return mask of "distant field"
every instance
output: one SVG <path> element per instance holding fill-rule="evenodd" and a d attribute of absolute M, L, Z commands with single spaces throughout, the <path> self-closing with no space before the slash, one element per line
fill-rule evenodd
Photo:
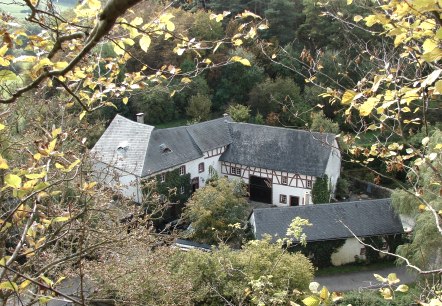
<path fill-rule="evenodd" d="M 29 9 L 24 4 L 22 5 L 21 6 L 20 1 L 8 0 L 2 0 L 0 4 L 0 10 L 10 14 L 15 17 L 18 18 L 25 18 L 29 11 Z M 54 1 L 53 2 L 60 10 L 64 10 L 72 7 L 76 4 L 76 0 L 70 0 L 66 1 Z"/>

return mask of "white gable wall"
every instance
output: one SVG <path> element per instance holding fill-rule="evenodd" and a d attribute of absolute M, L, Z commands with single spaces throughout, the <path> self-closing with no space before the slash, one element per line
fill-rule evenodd
<path fill-rule="evenodd" d="M 330 185 L 330 189 L 334 195 L 334 193 L 336 188 L 337 181 L 340 175 L 341 163 L 341 155 L 339 150 L 337 141 L 335 139 L 330 154 L 326 168 L 325 173 L 328 177 Z"/>
<path fill-rule="evenodd" d="M 140 178 L 134 175 L 118 169 L 101 162 L 95 162 L 93 165 L 93 175 L 97 181 L 108 186 L 121 193 L 125 197 L 134 201 L 141 204 L 142 199 L 142 195 L 140 187 Z"/>
<path fill-rule="evenodd" d="M 361 259 L 365 260 L 365 255 L 361 255 L 361 249 L 364 249 L 364 245 L 363 245 L 355 238 L 347 238 L 343 246 L 338 249 L 337 252 L 331 255 L 331 261 L 334 266 L 338 266 L 343 265 L 349 263 L 355 262 L 356 256 L 357 256 Z"/>

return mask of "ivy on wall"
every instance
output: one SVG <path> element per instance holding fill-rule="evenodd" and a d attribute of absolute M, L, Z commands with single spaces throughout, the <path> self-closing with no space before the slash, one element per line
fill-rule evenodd
<path fill-rule="evenodd" d="M 155 176 L 156 184 L 156 192 L 167 197 L 168 200 L 172 203 L 179 203 L 183 204 L 188 200 L 191 194 L 191 181 L 189 173 L 182 175 L 179 174 L 179 168 L 174 170 L 163 173 L 165 176 L 165 181 L 161 183 L 161 174 Z M 181 193 L 180 186 L 184 187 L 184 193 Z"/>
<path fill-rule="evenodd" d="M 332 254 L 336 252 L 339 248 L 343 246 L 345 242 L 345 238 L 340 240 L 319 241 L 315 242 L 308 242 L 306 246 L 304 247 L 300 245 L 295 246 L 290 249 L 291 251 L 300 252 L 302 253 L 310 259 L 315 267 L 320 268 L 332 266 L 331 259 Z"/>
<path fill-rule="evenodd" d="M 330 192 L 328 184 L 328 177 L 329 176 L 325 175 L 321 178 L 317 178 L 315 182 L 314 183 L 312 190 L 312 200 L 314 204 L 329 203 L 330 201 Z"/>

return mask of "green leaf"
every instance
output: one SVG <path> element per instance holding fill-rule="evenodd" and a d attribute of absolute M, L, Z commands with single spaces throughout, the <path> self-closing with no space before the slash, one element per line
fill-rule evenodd
<path fill-rule="evenodd" d="M 301 301 L 307 306 L 316 306 L 320 305 L 320 301 L 317 297 L 313 296 L 310 296 L 306 298 Z"/>
<path fill-rule="evenodd" d="M 5 282 L 0 283 L 0 289 L 7 290 L 16 291 L 16 292 L 18 291 L 18 287 L 16 283 L 14 282 L 7 281 Z"/>
<path fill-rule="evenodd" d="M 22 179 L 18 176 L 13 174 L 7 174 L 5 178 L 5 184 L 11 187 L 16 189 L 20 188 L 22 183 Z"/>

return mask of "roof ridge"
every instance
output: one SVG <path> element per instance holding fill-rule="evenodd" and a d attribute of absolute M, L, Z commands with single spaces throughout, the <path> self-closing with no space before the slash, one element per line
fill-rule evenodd
<path fill-rule="evenodd" d="M 156 129 L 156 127 L 152 125 L 147 124 L 138 122 L 125 117 L 119 114 L 117 114 L 112 121 L 114 121 L 118 117 L 123 119 L 133 124 L 139 125 L 145 127 L 153 127 L 151 128 Z"/>
<path fill-rule="evenodd" d="M 298 206 L 284 206 L 265 208 L 256 208 L 252 210 L 254 211 L 258 211 L 271 210 L 269 209 L 276 210 L 294 209 L 293 208 L 299 209 L 303 209 L 317 207 L 333 206 L 338 205 L 344 205 L 360 203 L 375 202 L 389 200 L 391 200 L 391 198 L 383 198 L 381 199 L 375 199 L 363 200 L 344 202 L 329 203 L 315 204 L 310 204 Z"/>
<path fill-rule="evenodd" d="M 311 134 L 326 135 L 335 136 L 337 135 L 333 133 L 319 132 L 301 129 L 296 129 L 288 127 L 282 127 L 267 125 L 257 124 L 253 123 L 241 122 L 236 122 L 232 121 L 234 122 L 229 122 L 230 124 L 247 125 L 252 126 L 256 126 L 275 129 L 287 130 L 305 133 Z"/>

